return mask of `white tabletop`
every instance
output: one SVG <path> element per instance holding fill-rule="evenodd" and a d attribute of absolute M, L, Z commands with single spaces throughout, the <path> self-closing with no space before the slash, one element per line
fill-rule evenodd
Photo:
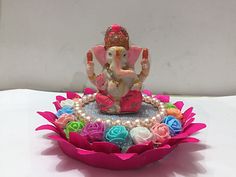
<path fill-rule="evenodd" d="M 0 172 L 2 177 L 50 177 L 54 176 L 61 177 L 94 177 L 103 176 L 126 177 L 157 176 L 164 177 L 197 176 L 201 177 L 206 176 L 232 177 L 236 175 L 234 173 L 236 154 L 236 130 L 234 126 L 236 122 L 236 96 L 224 97 L 172 97 L 171 101 L 184 100 L 186 104 L 185 108 L 187 107 L 194 106 L 197 117 L 196 122 L 202 122 L 206 123 L 208 127 L 194 136 L 202 141 L 197 144 L 182 144 L 166 158 L 160 161 L 137 170 L 123 171 L 114 171 L 92 167 L 70 158 L 63 154 L 56 144 L 46 138 L 50 133 L 46 131 L 35 132 L 35 128 L 48 122 L 35 113 L 38 111 L 55 111 L 54 107 L 51 103 L 59 93 L 46 92 L 30 90 L 10 90 L 0 92 L 1 127 L 0 130 L 1 137 L 0 152 Z"/>

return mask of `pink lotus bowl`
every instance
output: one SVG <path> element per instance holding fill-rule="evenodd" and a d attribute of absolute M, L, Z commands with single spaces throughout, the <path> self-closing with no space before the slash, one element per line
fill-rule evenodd
<path fill-rule="evenodd" d="M 111 143 L 107 142 L 97 142 L 89 143 L 85 138 L 74 132 L 70 133 L 70 138 L 67 140 L 63 131 L 54 123 L 57 117 L 54 113 L 46 111 L 44 112 L 37 112 L 49 122 L 50 124 L 43 125 L 35 129 L 37 130 L 49 130 L 55 132 L 55 135 L 48 136 L 48 138 L 54 141 L 57 141 L 59 146 L 64 153 L 72 158 L 76 159 L 92 166 L 116 170 L 123 170 L 139 168 L 151 163 L 159 160 L 163 158 L 179 145 L 182 143 L 195 143 L 200 141 L 193 137 L 189 137 L 193 134 L 206 127 L 206 125 L 202 123 L 193 123 L 195 113 L 192 112 L 193 108 L 192 107 L 183 112 L 183 129 L 181 133 L 173 137 L 172 137 L 157 148 L 152 143 L 140 145 L 134 145 L 129 148 L 126 153 L 121 153 L 119 148 L 115 145 Z M 60 109 L 60 101 L 67 99 L 61 96 L 56 96 L 57 101 L 54 104 L 57 110 Z M 67 98 L 74 99 L 72 98 L 77 98 L 80 96 L 78 94 L 71 92 L 67 92 Z M 158 99 L 162 99 L 166 102 L 169 102 L 169 96 L 165 95 L 157 95 Z M 181 100 L 175 103 L 176 107 L 181 110 L 184 104 Z M 88 89 L 84 92 L 94 92 Z"/>

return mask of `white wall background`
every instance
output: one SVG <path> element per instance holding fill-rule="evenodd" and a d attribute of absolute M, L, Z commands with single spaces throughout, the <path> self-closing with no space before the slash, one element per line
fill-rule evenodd
<path fill-rule="evenodd" d="M 150 49 L 152 61 L 151 73 L 145 84 L 145 88 L 149 88 L 157 92 L 166 92 L 172 94 L 197 95 L 223 95 L 236 94 L 236 0 L 230 0 L 138 0 L 100 0 L 94 1 L 88 0 L 0 0 L 0 89 L 23 88 L 58 91 L 65 90 L 82 90 L 88 83 L 85 73 L 85 55 L 88 48 L 103 41 L 103 33 L 107 26 L 113 23 L 120 23 L 128 29 L 132 42 Z"/>

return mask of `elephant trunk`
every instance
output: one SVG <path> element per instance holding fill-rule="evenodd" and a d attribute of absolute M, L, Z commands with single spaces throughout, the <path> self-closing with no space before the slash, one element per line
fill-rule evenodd
<path fill-rule="evenodd" d="M 132 70 L 127 69 L 127 70 L 122 69 L 121 62 L 121 49 L 119 48 L 116 49 L 115 62 L 115 66 L 114 71 L 119 78 L 125 78 L 123 77 L 134 78 L 136 75 L 136 73 Z"/>

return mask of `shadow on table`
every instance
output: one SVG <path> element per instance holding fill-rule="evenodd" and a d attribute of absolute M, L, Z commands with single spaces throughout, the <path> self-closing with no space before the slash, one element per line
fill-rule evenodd
<path fill-rule="evenodd" d="M 171 153 L 163 159 L 157 162 L 151 164 L 139 169 L 119 171 L 110 170 L 99 168 L 93 167 L 85 164 L 79 161 L 73 159 L 69 157 L 62 152 L 57 144 L 53 142 L 51 147 L 41 152 L 42 155 L 57 155 L 61 160 L 56 166 L 56 170 L 60 172 L 70 171 L 76 169 L 81 173 L 83 173 L 85 177 L 106 177 L 110 176 L 115 177 L 130 177 L 132 176 L 139 177 L 143 176 L 148 177 L 154 176 L 167 177 L 175 177 L 177 173 L 183 176 L 194 177 L 200 174 L 206 173 L 206 169 L 200 163 L 204 158 L 199 151 L 210 147 L 206 146 L 208 145 L 194 143 L 192 144 L 181 144 Z"/>

